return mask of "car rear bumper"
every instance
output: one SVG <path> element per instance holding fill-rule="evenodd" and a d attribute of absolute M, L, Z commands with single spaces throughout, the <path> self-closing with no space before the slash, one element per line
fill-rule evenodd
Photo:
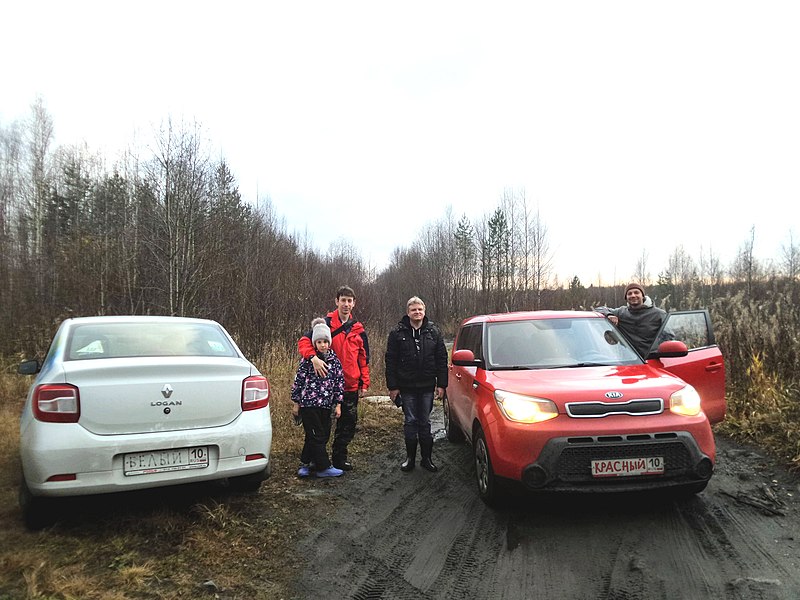
<path fill-rule="evenodd" d="M 74 496 L 118 492 L 221 479 L 269 471 L 269 460 L 272 437 L 270 410 L 245 411 L 233 422 L 222 427 L 196 429 L 179 432 L 171 431 L 148 434 L 118 435 L 97 435 L 87 431 L 78 424 L 46 423 L 27 430 L 29 434 L 22 437 L 21 454 L 25 482 L 33 496 Z M 206 446 L 209 454 L 208 467 L 129 476 L 124 475 L 123 458 L 124 454 Z M 65 475 L 74 479 L 49 481 L 53 476 L 63 479 Z"/>
<path fill-rule="evenodd" d="M 528 489 L 542 491 L 626 491 L 676 487 L 707 482 L 713 474 L 714 464 L 713 458 L 703 453 L 690 433 L 683 431 L 631 435 L 564 437 L 550 439 L 535 462 L 523 467 L 521 481 Z M 598 477 L 592 475 L 591 461 L 598 460 L 646 458 L 659 457 L 665 462 L 663 474 L 649 475 Z"/>

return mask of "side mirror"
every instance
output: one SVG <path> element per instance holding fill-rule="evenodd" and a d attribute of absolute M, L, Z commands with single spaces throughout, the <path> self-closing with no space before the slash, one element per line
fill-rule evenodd
<path fill-rule="evenodd" d="M 484 362 L 480 359 L 476 359 L 472 351 L 467 349 L 464 349 L 453 352 L 452 359 L 452 365 L 471 367 L 482 367 Z"/>
<path fill-rule="evenodd" d="M 688 355 L 688 348 L 684 342 L 676 340 L 669 340 L 661 343 L 658 347 L 656 351 L 651 353 L 647 358 L 676 358 L 683 357 Z"/>
<path fill-rule="evenodd" d="M 19 374 L 24 375 L 34 375 L 39 372 L 41 367 L 38 360 L 29 360 L 23 362 L 19 365 L 17 370 Z"/>

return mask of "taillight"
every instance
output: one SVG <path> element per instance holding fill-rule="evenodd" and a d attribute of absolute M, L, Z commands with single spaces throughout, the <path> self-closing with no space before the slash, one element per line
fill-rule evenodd
<path fill-rule="evenodd" d="M 73 423 L 78 422 L 80 415 L 79 391 L 77 387 L 66 384 L 47 384 L 38 386 L 34 391 L 32 404 L 35 418 L 41 421 L 48 422 Z"/>
<path fill-rule="evenodd" d="M 245 411 L 259 409 L 267 406 L 269 401 L 269 384 L 267 378 L 263 376 L 251 376 L 244 380 L 243 384 L 242 401 L 242 410 Z"/>

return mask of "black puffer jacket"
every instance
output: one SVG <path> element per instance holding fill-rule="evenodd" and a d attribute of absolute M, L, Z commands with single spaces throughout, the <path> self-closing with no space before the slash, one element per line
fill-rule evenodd
<path fill-rule="evenodd" d="M 408 388 L 430 388 L 439 387 L 446 388 L 448 384 L 447 351 L 441 334 L 433 322 L 425 317 L 419 331 L 420 350 L 418 353 L 413 329 L 406 314 L 388 336 L 385 358 L 386 385 L 389 390 Z"/>

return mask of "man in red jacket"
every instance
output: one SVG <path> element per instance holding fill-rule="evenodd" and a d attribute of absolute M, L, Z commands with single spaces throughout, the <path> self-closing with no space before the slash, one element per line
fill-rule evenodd
<path fill-rule="evenodd" d="M 334 467 L 348 471 L 353 468 L 348 459 L 348 446 L 354 437 L 357 419 L 358 400 L 370 386 L 369 364 L 369 348 L 368 339 L 363 324 L 353 318 L 352 311 L 355 305 L 355 293 L 349 286 L 342 286 L 336 292 L 336 310 L 328 313 L 326 321 L 331 330 L 331 347 L 342 364 L 344 375 L 344 395 L 341 407 L 341 415 L 337 421 L 332 448 L 332 462 Z M 311 331 L 298 340 L 298 349 L 302 357 L 311 359 L 316 373 L 321 377 L 327 374 L 327 364 L 317 356 L 311 340 Z"/>

